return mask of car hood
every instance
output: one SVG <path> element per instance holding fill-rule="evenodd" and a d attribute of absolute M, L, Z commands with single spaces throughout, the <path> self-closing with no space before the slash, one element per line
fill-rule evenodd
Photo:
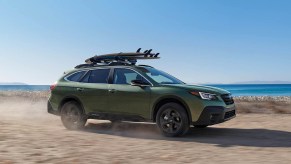
<path fill-rule="evenodd" d="M 219 95 L 223 94 L 227 94 L 231 93 L 223 89 L 214 87 L 198 85 L 181 84 L 163 84 L 163 86 L 173 87 L 178 88 L 185 89 L 191 91 L 191 90 L 196 91 L 211 93 L 217 94 Z"/>

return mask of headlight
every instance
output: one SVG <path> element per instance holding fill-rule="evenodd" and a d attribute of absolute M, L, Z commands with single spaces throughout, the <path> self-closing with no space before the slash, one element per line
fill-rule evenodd
<path fill-rule="evenodd" d="M 203 99 L 208 100 L 217 100 L 218 99 L 216 95 L 216 94 L 201 92 L 191 91 L 193 92 L 189 92 L 193 95 L 194 95 L 198 96 Z"/>
<path fill-rule="evenodd" d="M 214 94 L 209 93 L 199 92 L 200 95 L 202 99 L 212 100 L 216 100 L 217 98 L 218 97 Z"/>

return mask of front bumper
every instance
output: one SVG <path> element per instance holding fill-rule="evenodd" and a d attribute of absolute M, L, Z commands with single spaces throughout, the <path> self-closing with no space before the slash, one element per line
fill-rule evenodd
<path fill-rule="evenodd" d="M 212 125 L 224 122 L 229 120 L 235 117 L 236 116 L 236 112 L 235 107 L 229 108 L 225 108 L 221 106 L 209 106 L 205 107 L 198 120 L 197 121 L 192 123 L 194 125 Z"/>

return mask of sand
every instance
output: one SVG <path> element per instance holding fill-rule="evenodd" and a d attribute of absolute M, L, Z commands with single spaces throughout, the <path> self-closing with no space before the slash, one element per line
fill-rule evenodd
<path fill-rule="evenodd" d="M 192 128 L 186 136 L 178 138 L 168 138 L 161 136 L 155 124 L 143 123 L 131 123 L 125 122 L 118 124 L 112 124 L 107 121 L 103 121 L 89 120 L 85 130 L 81 131 L 70 131 L 65 129 L 62 125 L 59 117 L 47 114 L 46 109 L 46 101 L 48 93 L 40 92 L 23 93 L 17 92 L 0 92 L 0 163 L 207 163 L 272 163 L 289 164 L 291 160 L 291 126 L 290 103 L 284 100 L 284 104 L 279 108 L 286 112 L 278 112 L 274 103 L 281 104 L 279 100 L 267 100 L 261 101 L 257 100 L 249 101 L 252 99 L 245 100 L 236 98 L 237 106 L 241 108 L 236 118 L 227 122 L 204 129 L 198 129 Z M 253 108 L 246 112 L 243 107 L 252 106 L 255 104 L 260 104 L 258 112 Z"/>

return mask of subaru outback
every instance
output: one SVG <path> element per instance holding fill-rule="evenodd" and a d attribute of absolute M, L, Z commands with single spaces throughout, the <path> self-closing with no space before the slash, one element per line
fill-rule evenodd
<path fill-rule="evenodd" d="M 67 129 L 74 130 L 80 129 L 85 126 L 87 119 L 96 119 L 109 120 L 113 122 L 122 121 L 147 122 L 155 122 L 163 135 L 168 136 L 180 136 L 186 133 L 191 125 L 198 128 L 204 128 L 208 126 L 224 122 L 233 118 L 236 116 L 235 105 L 231 95 L 228 91 L 222 89 L 206 86 L 186 84 L 180 80 L 168 74 L 153 67 L 145 65 L 136 65 L 136 61 L 142 59 L 159 59 L 158 54 L 153 54 L 150 49 L 143 52 L 139 51 L 132 53 L 119 53 L 95 56 L 86 60 L 86 64 L 77 65 L 73 70 L 68 71 L 54 84 L 50 87 L 51 93 L 48 102 L 48 112 L 52 114 L 59 115 L 63 124 Z"/>

